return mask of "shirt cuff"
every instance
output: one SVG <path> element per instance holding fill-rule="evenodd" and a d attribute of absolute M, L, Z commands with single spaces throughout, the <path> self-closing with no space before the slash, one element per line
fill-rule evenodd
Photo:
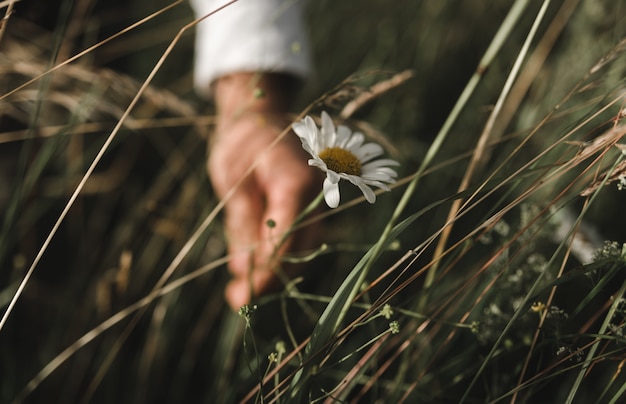
<path fill-rule="evenodd" d="M 220 76 L 236 72 L 271 72 L 291 74 L 304 79 L 310 72 L 310 51 L 302 16 L 303 1 L 283 0 L 239 0 L 212 15 L 196 25 L 196 44 L 194 66 L 194 83 L 197 91 L 202 95 L 209 96 L 212 82 Z M 197 19 L 207 15 L 229 1 L 223 0 L 191 0 Z"/>

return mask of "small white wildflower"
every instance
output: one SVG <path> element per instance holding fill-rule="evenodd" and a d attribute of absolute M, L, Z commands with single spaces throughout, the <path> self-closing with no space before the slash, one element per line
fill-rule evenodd
<path fill-rule="evenodd" d="M 546 308 L 546 304 L 540 301 L 537 301 L 532 304 L 530 310 L 536 313 L 542 313 Z"/>
<path fill-rule="evenodd" d="M 389 325 L 389 329 L 392 334 L 398 334 L 400 331 L 400 326 L 398 321 L 392 321 Z"/>
<path fill-rule="evenodd" d="M 626 189 L 626 174 L 622 174 L 618 177 L 619 181 L 617 185 L 618 190 L 622 190 Z"/>
<path fill-rule="evenodd" d="M 284 355 L 286 353 L 286 349 L 285 342 L 283 341 L 278 341 L 275 345 L 276 352 L 280 355 Z"/>
<path fill-rule="evenodd" d="M 490 231 L 488 232 L 486 232 L 479 237 L 479 241 L 481 244 L 488 245 L 492 243 L 493 241 L 493 237 Z"/>
<path fill-rule="evenodd" d="M 510 231 L 510 227 L 508 223 L 503 220 L 499 220 L 494 226 L 494 231 L 499 235 L 503 237 L 509 236 L 508 235 Z"/>
<path fill-rule="evenodd" d="M 508 281 L 513 284 L 518 283 L 523 281 L 524 273 L 522 269 L 517 269 L 517 270 L 508 276 Z"/>
<path fill-rule="evenodd" d="M 502 315 L 502 312 L 497 304 L 493 303 L 492 303 L 486 308 L 485 309 L 485 314 L 498 316 Z"/>
<path fill-rule="evenodd" d="M 375 143 L 364 143 L 364 135 L 358 132 L 352 133 L 350 129 L 345 126 L 340 125 L 336 127 L 327 113 L 322 111 L 321 117 L 322 125 L 320 130 L 310 116 L 306 116 L 301 122 L 297 122 L 292 125 L 294 131 L 300 138 L 303 148 L 313 157 L 307 162 L 312 166 L 316 166 L 327 174 L 323 184 L 324 198 L 329 207 L 336 208 L 340 203 L 339 182 L 341 178 L 347 180 L 359 188 L 369 203 L 375 203 L 376 197 L 371 185 L 387 191 L 391 190 L 388 185 L 396 182 L 397 172 L 388 166 L 400 165 L 396 161 L 389 159 L 375 159 L 383 154 L 383 148 Z"/>
<path fill-rule="evenodd" d="M 380 309 L 380 314 L 387 319 L 390 319 L 393 314 L 393 310 L 389 304 L 385 304 L 381 310 Z"/>
<path fill-rule="evenodd" d="M 239 316 L 248 320 L 252 317 L 252 315 L 257 308 L 257 305 L 253 305 L 251 306 L 247 304 L 246 304 L 242 306 L 241 307 L 238 312 Z"/>
<path fill-rule="evenodd" d="M 620 247 L 619 243 L 614 241 L 605 241 L 602 247 L 596 250 L 593 254 L 593 261 L 596 261 L 604 259 L 612 259 L 619 258 L 623 255 L 624 246 Z"/>
<path fill-rule="evenodd" d="M 557 306 L 554 305 L 549 307 L 548 312 L 548 318 L 552 318 L 557 320 L 558 321 L 565 320 L 568 318 L 568 314 Z"/>
<path fill-rule="evenodd" d="M 515 310 L 519 309 L 524 301 L 525 299 L 522 297 L 516 297 L 518 298 L 514 298 L 511 302 L 511 307 Z"/>
<path fill-rule="evenodd" d="M 612 334 L 616 336 L 616 337 L 620 337 L 623 338 L 623 326 L 620 326 L 609 322 L 608 327 Z"/>
<path fill-rule="evenodd" d="M 535 253 L 527 257 L 526 263 L 531 266 L 532 269 L 536 272 L 541 272 L 545 269 L 546 263 L 545 257 L 543 257 L 543 255 Z"/>

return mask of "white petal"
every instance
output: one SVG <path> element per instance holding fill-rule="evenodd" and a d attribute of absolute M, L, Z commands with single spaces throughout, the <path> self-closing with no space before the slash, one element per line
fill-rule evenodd
<path fill-rule="evenodd" d="M 322 137 L 320 147 L 321 147 L 319 151 L 329 147 L 333 147 L 335 143 L 335 139 L 336 135 L 335 131 L 335 127 L 332 120 L 328 114 L 324 111 L 322 111 L 321 118 L 322 123 L 321 134 Z"/>
<path fill-rule="evenodd" d="M 313 166 L 318 167 L 324 171 L 328 170 L 326 165 L 321 159 L 317 158 L 312 158 L 314 159 L 309 159 L 308 162 L 309 166 Z"/>
<path fill-rule="evenodd" d="M 321 151 L 319 143 L 320 139 L 320 134 L 318 129 L 313 119 L 309 116 L 304 117 L 304 123 L 306 124 L 309 144 L 310 144 L 315 154 L 317 154 Z"/>
<path fill-rule="evenodd" d="M 373 173 L 362 174 L 362 178 L 367 182 L 368 181 L 376 181 L 391 182 L 395 182 L 393 178 L 386 173 L 382 172 L 371 172 Z"/>
<path fill-rule="evenodd" d="M 340 199 L 339 187 L 338 183 L 331 183 L 327 177 L 324 181 L 323 186 L 324 198 L 327 204 L 331 208 L 335 208 L 339 205 Z"/>
<path fill-rule="evenodd" d="M 336 173 L 338 174 L 340 178 L 351 181 L 351 178 L 355 176 L 344 173 Z M 359 178 L 358 176 L 357 178 Z"/>
<path fill-rule="evenodd" d="M 389 186 L 383 182 L 368 180 L 365 181 L 366 184 L 371 186 L 375 186 L 386 191 L 390 191 L 391 190 Z"/>
<path fill-rule="evenodd" d="M 363 170 L 364 170 L 377 167 L 388 166 L 396 166 L 400 165 L 400 163 L 394 160 L 390 159 L 377 159 L 379 160 L 372 161 L 368 163 L 363 165 Z"/>
<path fill-rule="evenodd" d="M 351 131 L 348 127 L 341 125 L 339 125 L 336 130 L 336 134 L 337 134 L 334 146 L 340 147 L 346 149 L 348 149 L 347 145 L 351 138 Z"/>
<path fill-rule="evenodd" d="M 347 175 L 346 178 L 352 183 L 358 187 L 364 195 L 366 199 L 369 203 L 374 203 L 376 199 L 375 193 L 366 183 L 361 177 L 353 175 Z"/>
<path fill-rule="evenodd" d="M 355 154 L 363 164 L 374 158 L 378 156 L 383 154 L 384 152 L 383 148 L 379 145 L 375 143 L 369 143 L 364 145 L 357 150 Z"/>
<path fill-rule="evenodd" d="M 357 184 L 357 185 L 364 195 L 367 201 L 371 204 L 373 204 L 376 200 L 376 196 L 374 192 L 370 187 L 363 183 L 364 184 Z"/>
<path fill-rule="evenodd" d="M 297 133 L 301 131 L 303 126 L 304 126 L 302 122 L 298 121 L 299 122 L 293 122 L 292 125 L 291 124 L 293 130 Z"/>
<path fill-rule="evenodd" d="M 330 170 L 327 169 L 327 180 L 332 183 L 335 184 L 337 184 L 338 183 L 340 179 L 340 175 L 334 171 Z"/>
<path fill-rule="evenodd" d="M 318 135 L 318 130 L 313 120 L 310 116 L 306 116 L 302 121 L 293 123 L 292 127 L 294 131 L 300 138 L 303 144 L 307 143 L 314 152 L 317 139 Z"/>
<path fill-rule="evenodd" d="M 302 141 L 307 140 L 308 140 L 308 135 L 307 128 L 305 124 L 301 122 L 296 122 L 292 123 L 292 128 L 298 137 L 302 139 Z"/>
<path fill-rule="evenodd" d="M 398 175 L 398 174 L 394 169 L 387 167 L 380 167 L 378 168 L 372 171 L 372 172 L 384 174 L 388 175 L 390 178 L 394 178 L 395 179 Z M 364 174 L 370 174 L 370 171 L 368 171 L 368 172 Z"/>
<path fill-rule="evenodd" d="M 363 144 L 364 138 L 363 134 L 359 132 L 355 132 L 350 138 L 347 143 L 345 147 L 347 149 L 348 149 L 352 151 L 357 151 L 361 146 Z"/>
<path fill-rule="evenodd" d="M 311 146 L 306 139 L 303 138 L 302 141 L 302 146 L 304 150 L 312 156 L 315 157 L 317 156 L 313 150 Z"/>
<path fill-rule="evenodd" d="M 343 174 L 342 177 L 349 181 L 355 185 L 363 184 L 364 182 L 364 180 L 359 176 L 355 175 Z"/>
<path fill-rule="evenodd" d="M 397 172 L 389 167 L 380 167 L 372 169 L 368 167 L 362 168 L 362 172 L 361 176 L 364 178 L 371 178 L 373 177 L 380 178 L 380 176 L 384 176 L 391 179 L 395 179 L 397 176 Z"/>

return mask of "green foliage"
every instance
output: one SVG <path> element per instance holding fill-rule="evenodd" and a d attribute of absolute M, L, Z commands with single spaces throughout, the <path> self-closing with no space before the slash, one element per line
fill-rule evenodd
<path fill-rule="evenodd" d="M 318 115 L 322 109 L 384 145 L 401 164 L 401 180 L 374 205 L 364 204 L 356 191 L 338 209 L 303 219 L 325 222 L 325 242 L 315 251 L 294 252 L 290 262 L 307 262 L 308 269 L 281 291 L 259 299 L 236 315 L 223 302 L 223 289 L 228 279 L 226 250 L 218 203 L 207 180 L 205 142 L 213 122 L 212 107 L 195 96 L 191 85 L 192 29 L 181 31 L 193 18 L 186 3 L 144 0 L 100 2 L 59 0 L 32 4 L 17 2 L 0 41 L 0 267 L 0 402 L 343 402 L 620 402 L 624 400 L 626 226 L 625 204 L 626 4 L 623 0 L 494 1 L 413 1 L 309 2 L 308 15 L 317 73 L 302 92 L 296 108 Z M 153 16 L 119 37 L 124 28 L 147 16 Z M 345 106 L 356 102 L 355 114 L 341 114 Z M 357 103 L 362 95 L 371 95 L 367 103 Z M 410 68 L 413 77 L 396 75 Z"/>

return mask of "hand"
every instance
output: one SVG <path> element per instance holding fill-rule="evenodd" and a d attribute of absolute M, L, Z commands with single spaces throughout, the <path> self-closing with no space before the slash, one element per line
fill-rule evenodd
<path fill-rule="evenodd" d="M 240 185 L 227 201 L 225 207 L 225 223 L 230 257 L 229 268 L 233 276 L 225 292 L 226 300 L 235 311 L 252 299 L 280 285 L 276 270 L 281 258 L 287 251 L 311 248 L 316 236 L 316 231 L 309 228 L 292 236 L 283 244 L 279 246 L 282 236 L 293 223 L 295 219 L 319 191 L 321 182 L 317 172 L 306 163 L 308 158 L 296 136 L 289 133 L 273 147 L 269 147 L 290 123 L 282 117 L 283 98 L 276 98 L 269 95 L 258 99 L 251 95 L 250 81 L 253 76 L 245 74 L 237 77 L 229 76 L 226 81 L 218 80 L 215 88 L 218 111 L 218 123 L 213 137 L 208 167 L 211 180 L 218 197 L 223 198 L 243 179 Z M 275 91 L 268 82 L 259 82 L 265 86 L 263 92 Z M 244 177 L 247 170 L 256 162 L 256 166 L 250 175 Z M 276 224 L 273 228 L 268 225 L 268 220 Z"/>

